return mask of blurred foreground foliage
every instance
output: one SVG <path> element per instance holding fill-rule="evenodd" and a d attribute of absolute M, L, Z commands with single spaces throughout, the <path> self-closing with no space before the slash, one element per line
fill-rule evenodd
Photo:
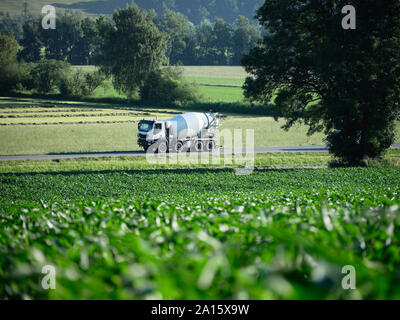
<path fill-rule="evenodd" d="M 47 299 L 123 299 L 127 298 L 148 299 L 354 299 L 400 299 L 399 273 L 400 259 L 399 170 L 376 168 L 342 168 L 333 169 L 259 170 L 248 176 L 236 176 L 232 170 L 173 170 L 81 172 L 42 174 L 0 174 L 0 218 L 2 226 L 0 233 L 0 298 Z M 57 290 L 43 290 L 40 285 L 42 266 L 55 265 L 57 272 Z M 357 273 L 357 290 L 342 290 L 341 283 L 344 274 L 340 273 L 345 264 L 354 266 Z"/>

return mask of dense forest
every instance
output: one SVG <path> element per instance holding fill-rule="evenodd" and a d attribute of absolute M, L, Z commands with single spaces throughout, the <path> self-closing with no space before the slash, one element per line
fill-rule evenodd
<path fill-rule="evenodd" d="M 231 24 L 221 18 L 217 18 L 214 23 L 209 20 L 204 20 L 196 26 L 184 15 L 178 12 L 166 9 L 162 15 L 158 15 L 153 11 L 148 11 L 154 23 L 167 39 L 166 62 L 172 65 L 180 64 L 189 65 L 240 65 L 242 56 L 255 46 L 261 37 L 259 28 L 251 23 L 249 19 L 241 15 Z M 99 40 L 100 34 L 98 20 L 76 13 L 67 12 L 63 15 L 57 15 L 56 29 L 49 31 L 41 28 L 41 17 L 25 17 L 21 15 L 13 16 L 6 14 L 0 13 L 0 31 L 6 35 L 12 35 L 18 42 L 22 49 L 19 54 L 19 59 L 28 62 L 38 61 L 42 58 L 66 61 L 75 65 L 95 64 L 94 58 L 99 46 Z"/>
<path fill-rule="evenodd" d="M 154 9 L 158 15 L 162 15 L 166 9 L 169 9 L 184 14 L 193 24 L 198 24 L 207 19 L 215 21 L 217 17 L 223 19 L 231 24 L 237 19 L 239 15 L 245 16 L 249 19 L 253 19 L 257 10 L 262 4 L 264 0 L 100 0 L 98 1 L 83 1 L 70 4 L 62 4 L 55 2 L 56 7 L 72 9 L 79 9 L 91 14 L 112 14 L 115 9 L 124 8 L 131 3 L 135 3 L 140 7 L 146 9 Z"/>
<path fill-rule="evenodd" d="M 78 13 L 69 12 L 57 15 L 53 28 L 42 28 L 42 17 L 11 16 L 6 14 L 0 16 L 0 92 L 7 93 L 32 92 L 40 95 L 59 94 L 63 97 L 90 97 L 98 87 L 112 83 L 113 89 L 131 99 L 145 103 L 167 103 L 175 105 L 182 105 L 199 102 L 200 94 L 197 84 L 184 80 L 182 65 L 227 65 L 240 64 L 243 54 L 247 53 L 260 40 L 261 34 L 259 29 L 250 23 L 248 18 L 240 15 L 231 25 L 219 17 L 214 23 L 206 19 L 196 26 L 182 14 L 168 9 L 159 17 L 154 10 L 141 9 L 136 5 L 131 5 L 126 8 L 115 10 L 112 16 L 89 17 Z M 96 70 L 87 72 L 80 69 L 72 69 L 70 65 L 85 65 L 96 65 Z M 19 34 L 14 34 L 17 29 Z"/>

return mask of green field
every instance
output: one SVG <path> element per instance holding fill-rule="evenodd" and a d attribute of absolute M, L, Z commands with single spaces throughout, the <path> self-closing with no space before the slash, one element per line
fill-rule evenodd
<path fill-rule="evenodd" d="M 189 82 L 193 82 L 199 85 L 199 91 L 201 95 L 201 102 L 242 102 L 244 98 L 243 93 L 242 86 L 246 77 L 246 73 L 242 67 L 237 66 L 185 66 L 183 69 L 183 75 L 185 80 Z M 112 81 L 108 79 L 105 86 L 97 88 L 94 93 L 94 97 L 103 98 L 126 98 L 126 96 L 118 92 L 113 88 Z M 85 72 L 92 72 L 97 69 L 93 66 L 74 66 L 73 70 L 81 70 Z"/>
<path fill-rule="evenodd" d="M 242 86 L 244 82 L 244 78 L 227 78 L 219 77 L 218 75 L 215 77 L 205 77 L 197 76 L 199 77 L 193 76 L 185 76 L 185 79 L 190 82 L 195 82 L 201 85 L 218 86 L 218 85 L 222 86 L 235 87 L 242 87 Z"/>
<path fill-rule="evenodd" d="M 245 160 L 228 155 L 182 154 L 178 156 L 176 154 L 165 157 L 159 157 L 155 156 L 152 162 L 149 162 L 145 156 L 94 157 L 46 160 L 14 160 L 0 161 L 0 173 L 28 174 L 39 173 L 57 173 L 55 174 L 74 172 L 96 172 L 115 171 L 148 170 L 171 169 L 200 169 L 235 168 L 250 164 Z M 272 153 L 262 153 L 254 155 L 254 169 L 284 169 L 307 168 L 327 168 L 330 162 L 334 158 L 326 151 L 319 152 L 302 152 Z M 383 161 L 377 161 L 369 160 L 370 167 L 385 167 L 400 168 L 400 149 L 394 149 L 388 151 Z"/>
<path fill-rule="evenodd" d="M 396 169 L 341 169 L 258 170 L 250 176 L 235 176 L 231 170 L 192 170 L 120 171 L 19 174 L 0 174 L 0 218 L 2 226 L 0 233 L 1 298 L 102 299 L 327 299 L 399 299 L 398 271 L 400 266 L 399 189 L 400 170 Z M 40 288 L 41 266 L 50 264 L 57 269 L 57 289 L 48 291 Z M 357 290 L 346 291 L 341 288 L 342 268 L 350 264 L 357 269 Z"/>
<path fill-rule="evenodd" d="M 255 154 L 254 171 L 248 175 L 238 175 L 236 169 L 248 165 L 227 155 L 220 158 L 206 154 L 206 162 L 201 164 L 202 154 L 182 155 L 175 164 L 173 155 L 167 156 L 167 162 L 149 162 L 146 157 L 111 157 L 53 160 L 0 161 L 0 299 L 400 299 L 399 270 L 400 264 L 400 149 L 389 150 L 382 161 L 368 161 L 368 168 L 329 168 L 328 163 L 334 159 L 328 152 Z M 17 98 L 3 97 L 0 101 L 0 155 L 45 154 L 134 151 L 139 149 L 136 143 L 137 123 L 140 119 L 168 119 L 189 109 L 136 106 L 98 102 L 59 101 L 52 99 Z M 285 120 L 274 121 L 273 117 L 244 114 L 222 113 L 222 129 L 255 129 L 255 147 L 313 145 L 324 145 L 323 134 L 307 136 L 307 127 L 301 124 L 286 132 L 280 128 Z M 185 67 L 186 80 L 198 82 L 204 101 L 236 102 L 242 99 L 241 85 L 245 76 L 242 68 L 222 67 Z M 44 264 L 56 267 L 56 290 L 43 290 L 40 284 Z M 343 277 L 342 267 L 352 265 L 356 271 L 356 290 L 344 290 L 341 285 Z M 108 87 L 105 97 L 119 96 L 112 87 Z M 101 88 L 95 93 L 99 98 L 105 91 Z M 400 125 L 397 124 L 397 142 L 400 137 Z"/>
<path fill-rule="evenodd" d="M 203 102 L 242 102 L 244 98 L 242 86 L 247 75 L 242 67 L 226 66 L 205 66 L 200 67 L 196 66 L 184 66 L 184 78 L 188 81 L 198 83 Z"/>
<path fill-rule="evenodd" d="M 247 75 L 243 67 L 239 66 L 184 66 L 184 77 L 199 77 L 214 78 L 237 79 L 244 79 Z"/>
<path fill-rule="evenodd" d="M 37 16 L 41 14 L 41 10 L 43 6 L 55 3 L 63 4 L 67 4 L 76 3 L 76 0 L 58 0 L 51 2 L 47 0 L 27 0 L 28 6 L 28 10 L 32 15 Z M 19 1 L 11 0 L 2 0 L 0 3 L 0 11 L 7 13 L 13 14 L 22 14 L 24 6 L 23 8 L 24 1 L 20 0 Z M 64 12 L 65 10 L 61 8 L 57 8 L 57 12 Z M 89 1 L 95 1 L 93 0 L 86 0 Z"/>
<path fill-rule="evenodd" d="M 213 86 L 209 85 L 205 86 L 200 84 L 200 91 L 203 96 L 202 102 L 239 102 L 243 101 L 244 96 L 241 88 L 240 87 L 218 86 Z"/>
<path fill-rule="evenodd" d="M 55 102 L 50 100 L 22 99 L 14 98 L 7 99 L 3 98 L 0 102 L 0 155 L 44 154 L 51 153 L 93 152 L 132 151 L 139 150 L 136 141 L 138 121 L 144 118 L 149 119 L 168 119 L 181 112 L 179 109 L 165 109 L 107 105 L 108 104 Z M 255 135 L 255 147 L 313 145 L 320 145 L 324 143 L 322 134 L 307 136 L 307 126 L 297 126 L 287 132 L 280 129 L 285 120 L 274 121 L 271 117 L 225 114 L 220 129 L 242 129 L 244 134 L 246 129 L 254 129 Z"/>
<path fill-rule="evenodd" d="M 14 155 L 60 153 L 110 152 L 117 151 L 136 151 L 140 149 L 136 143 L 138 121 L 144 118 L 149 119 L 168 119 L 182 112 L 178 109 L 169 109 L 116 106 L 108 104 L 54 102 L 49 100 L 9 99 L 3 98 L 0 102 L 0 155 Z M 283 118 L 277 122 L 272 117 L 231 114 L 223 114 L 221 129 L 242 130 L 244 138 L 246 129 L 253 129 L 255 147 L 324 145 L 324 137 L 322 133 L 307 136 L 307 127 L 303 125 L 298 125 L 287 131 L 280 129 L 285 122 Z M 400 138 L 400 124 L 397 124 L 397 134 Z M 246 143 L 245 137 L 242 144 Z"/>
<path fill-rule="evenodd" d="M 136 143 L 137 137 L 137 123 L 107 123 L 99 124 L 95 123 L 89 124 L 77 124 L 47 125 L 16 125 L 0 126 L 0 155 L 42 154 L 52 153 L 97 152 L 128 151 L 140 150 Z M 222 128 L 240 129 L 253 128 L 253 123 L 257 126 L 255 129 L 255 147 L 280 146 L 288 146 L 307 145 L 311 144 L 318 145 L 323 144 L 321 135 L 306 137 L 306 127 L 301 127 L 288 132 L 281 132 L 280 124 L 273 122 L 271 118 L 251 119 L 246 119 L 246 117 L 232 116 L 225 120 Z M 266 131 L 269 135 L 264 135 Z"/>

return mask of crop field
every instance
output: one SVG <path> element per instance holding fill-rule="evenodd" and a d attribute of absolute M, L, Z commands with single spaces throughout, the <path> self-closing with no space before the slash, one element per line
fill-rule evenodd
<path fill-rule="evenodd" d="M 21 174 L 14 173 L 0 174 L 0 242 L 1 298 L 102 299 L 106 298 L 169 299 L 321 299 L 400 298 L 400 287 L 398 283 L 400 232 L 399 210 L 400 200 L 400 169 L 354 168 L 350 169 L 315 169 L 259 170 L 248 176 L 237 176 L 229 169 L 214 170 L 200 169 L 191 170 L 119 171 Z M 46 264 L 54 265 L 57 271 L 57 289 L 48 291 L 41 289 L 39 280 L 41 267 Z M 357 269 L 357 290 L 346 291 L 341 288 L 342 268 L 350 264 Z"/>
<path fill-rule="evenodd" d="M 168 119 L 182 112 L 178 109 L 149 108 L 87 103 L 56 102 L 48 100 L 13 98 L 1 98 L 0 103 L 0 155 L 42 154 L 53 153 L 135 151 L 139 150 L 136 141 L 138 121 L 144 118 L 149 119 Z M 245 129 L 254 129 L 255 147 L 313 145 L 320 145 L 324 143 L 322 134 L 307 136 L 307 126 L 298 126 L 285 133 L 281 128 L 285 120 L 275 121 L 270 117 L 241 115 L 235 114 L 224 114 L 221 129 L 241 129 L 245 135 Z M 244 137 L 243 144 L 247 142 Z"/>

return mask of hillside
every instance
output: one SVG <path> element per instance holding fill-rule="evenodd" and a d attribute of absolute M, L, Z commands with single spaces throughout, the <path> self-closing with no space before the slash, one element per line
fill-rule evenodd
<path fill-rule="evenodd" d="M 264 0 L 249 0 L 245 1 L 241 0 L 137 0 L 134 2 L 142 8 L 149 9 L 154 9 L 159 15 L 163 13 L 166 8 L 185 14 L 192 23 L 199 24 L 203 19 L 208 19 L 214 21 L 216 17 L 222 18 L 229 23 L 234 22 L 240 14 L 253 20 L 256 10 L 263 4 Z M 132 3 L 132 0 L 87 0 L 83 1 L 71 0 L 53 0 L 53 4 L 59 11 L 70 10 L 77 10 L 89 15 L 108 14 L 112 14 L 115 9 L 121 8 L 125 8 L 127 4 Z M 0 12 L 9 13 L 13 15 L 22 13 L 24 9 L 24 0 L 2 0 L 0 3 Z M 49 0 L 27 0 L 29 13 L 33 15 L 39 15 L 43 6 L 49 4 Z"/>
<path fill-rule="evenodd" d="M 0 0 L 0 12 L 9 13 L 13 15 L 22 13 L 24 9 L 24 0 Z M 27 0 L 28 9 L 29 13 L 33 15 L 41 15 L 41 8 L 46 5 L 52 2 L 45 0 Z M 71 4 L 78 1 L 76 0 L 56 0 L 58 3 L 66 5 Z M 88 0 L 86 1 L 92 1 Z"/>
<path fill-rule="evenodd" d="M 231 23 L 235 21 L 239 15 L 243 15 L 251 19 L 254 17 L 256 9 L 260 7 L 264 0 L 248 0 L 244 1 L 240 0 L 136 0 L 135 2 L 139 7 L 147 9 L 154 9 L 158 14 L 162 14 L 166 8 L 183 13 L 189 18 L 189 20 L 196 24 L 200 23 L 204 19 L 214 20 L 216 16 L 222 18 L 227 22 Z M 83 1 L 70 3 L 70 1 L 62 1 L 58 0 L 53 4 L 59 8 L 78 9 L 90 14 L 112 14 L 115 9 L 119 8 L 123 8 L 133 0 L 113 0 Z M 40 1 L 36 0 L 31 2 Z"/>

